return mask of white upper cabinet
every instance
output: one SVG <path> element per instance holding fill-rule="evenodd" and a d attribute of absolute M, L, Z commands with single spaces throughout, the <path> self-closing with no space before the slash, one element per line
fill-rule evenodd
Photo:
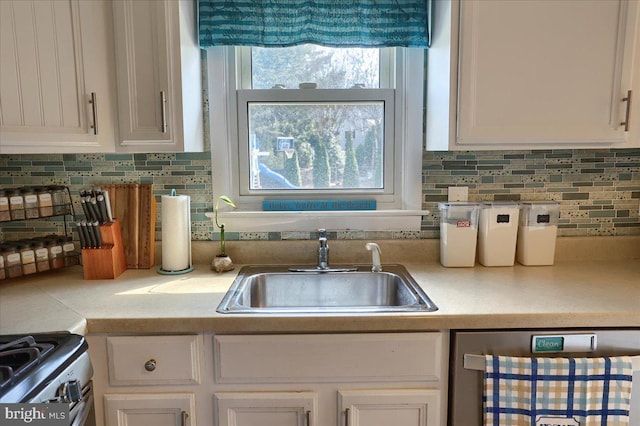
<path fill-rule="evenodd" d="M 429 112 L 428 149 L 441 150 L 513 149 L 614 147 L 619 148 L 640 146 L 640 133 L 634 128 L 640 126 L 640 103 L 623 101 L 630 89 L 639 100 L 640 65 L 638 24 L 640 8 L 636 0 L 605 0 L 587 1 L 559 0 L 548 2 L 533 1 L 466 1 L 437 2 L 436 20 L 446 27 L 435 30 L 433 51 L 429 52 L 430 68 L 439 66 L 444 69 L 429 71 L 430 82 L 429 109 L 440 108 L 440 112 Z M 627 110 L 629 105 L 630 127 L 625 129 Z"/>
<path fill-rule="evenodd" d="M 113 151 L 116 132 L 115 107 L 115 77 L 112 71 L 113 51 L 110 2 L 67 0 L 48 1 L 34 0 L 2 0 L 0 7 L 0 153 L 44 153 Z"/>
<path fill-rule="evenodd" d="M 120 130 L 117 150 L 125 152 L 190 151 L 203 151 L 201 61 L 196 35 L 194 1 L 156 0 L 115 0 L 113 4 L 114 29 L 117 77 L 118 111 Z"/>

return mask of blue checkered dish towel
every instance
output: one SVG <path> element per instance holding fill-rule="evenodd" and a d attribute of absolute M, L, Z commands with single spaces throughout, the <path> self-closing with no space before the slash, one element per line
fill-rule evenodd
<path fill-rule="evenodd" d="M 581 426 L 629 426 L 629 415 L 633 369 L 631 357 L 573 358 L 544 358 L 510 357 L 487 355 L 484 377 L 484 426 L 532 426 L 547 423 L 540 419 L 555 418 L 574 419 L 575 423 Z"/>

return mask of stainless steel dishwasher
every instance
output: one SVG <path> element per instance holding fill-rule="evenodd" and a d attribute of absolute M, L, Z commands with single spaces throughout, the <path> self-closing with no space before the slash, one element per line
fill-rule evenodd
<path fill-rule="evenodd" d="M 450 365 L 449 408 L 448 425 L 453 426 L 479 426 L 483 424 L 482 401 L 483 377 L 485 355 L 552 357 L 583 357 L 640 355 L 640 328 L 631 329 L 582 329 L 562 330 L 558 329 L 522 330 L 515 331 L 507 330 L 470 330 L 452 331 L 451 340 Z M 640 425 L 640 364 L 635 357 L 633 378 L 634 388 L 631 399 L 630 425 Z M 537 353 L 533 349 L 538 341 L 553 345 L 560 341 L 556 350 Z"/>

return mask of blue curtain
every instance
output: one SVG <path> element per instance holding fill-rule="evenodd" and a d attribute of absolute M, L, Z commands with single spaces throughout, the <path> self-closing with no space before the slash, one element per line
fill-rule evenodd
<path fill-rule="evenodd" d="M 425 47 L 429 46 L 431 0 L 205 0 L 199 0 L 198 18 L 200 47 L 204 48 L 219 45 L 281 47 L 309 43 L 337 47 Z"/>

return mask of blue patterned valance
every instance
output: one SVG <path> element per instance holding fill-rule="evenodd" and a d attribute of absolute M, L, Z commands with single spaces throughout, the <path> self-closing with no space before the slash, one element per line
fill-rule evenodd
<path fill-rule="evenodd" d="M 352 1 L 338 0 L 199 0 L 199 34 L 200 46 L 204 48 L 218 45 L 282 47 L 308 43 L 338 47 L 427 47 L 429 43 L 430 27 L 429 15 L 431 0 L 356 0 Z"/>

